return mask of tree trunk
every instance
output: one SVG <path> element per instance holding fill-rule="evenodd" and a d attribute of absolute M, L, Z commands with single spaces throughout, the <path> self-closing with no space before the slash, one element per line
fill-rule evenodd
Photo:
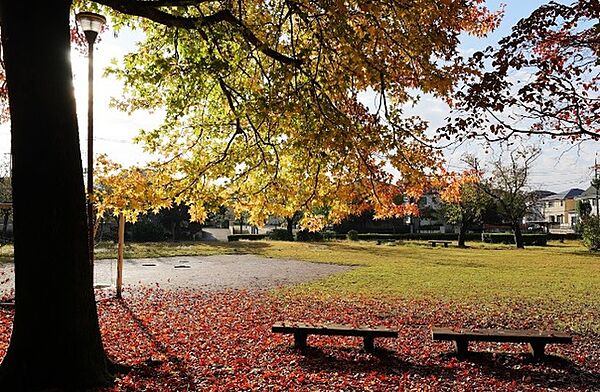
<path fill-rule="evenodd" d="M 288 238 L 289 241 L 293 241 L 294 237 L 293 232 L 293 225 L 295 213 L 294 216 L 290 218 L 288 217 L 285 218 L 286 220 L 287 225 L 286 226 Z"/>
<path fill-rule="evenodd" d="M 459 229 L 458 240 L 458 247 L 460 248 L 464 248 L 466 247 L 465 242 L 465 238 L 468 226 L 468 222 L 462 221 Z"/>
<path fill-rule="evenodd" d="M 3 213 L 3 225 L 2 234 L 4 238 L 7 238 L 8 232 L 8 223 L 10 214 L 10 210 L 8 209 L 6 209 L 2 211 Z"/>
<path fill-rule="evenodd" d="M 0 19 L 4 62 L 7 79 L 11 120 L 11 145 L 13 157 L 14 252 L 15 268 L 15 312 L 13 329 L 7 353 L 0 366 L 0 391 L 32 391 L 57 388 L 61 390 L 108 385 L 113 380 L 101 340 L 93 288 L 93 279 L 89 258 L 85 195 L 69 55 L 70 45 L 69 17 L 71 2 L 67 0 L 45 1 L 26 1 L 0 0 Z M 39 227 L 50 228 L 40 235 Z"/>
<path fill-rule="evenodd" d="M 513 222 L 513 229 L 516 247 L 520 249 L 524 249 L 524 245 L 523 236 L 521 231 L 521 227 L 520 222 Z"/>

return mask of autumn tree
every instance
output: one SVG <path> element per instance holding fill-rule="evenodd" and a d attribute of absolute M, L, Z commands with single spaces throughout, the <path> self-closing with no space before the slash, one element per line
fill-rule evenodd
<path fill-rule="evenodd" d="M 539 149 L 531 148 L 523 148 L 506 152 L 495 160 L 487 167 L 483 166 L 476 158 L 469 159 L 469 164 L 478 177 L 476 184 L 477 188 L 496 203 L 499 215 L 511 226 L 514 236 L 515 243 L 517 248 L 524 248 L 521 226 L 523 219 L 537 200 L 536 196 L 529 187 L 531 165 L 539 155 Z"/>
<path fill-rule="evenodd" d="M 482 223 L 490 206 L 493 202 L 489 195 L 482 191 L 477 184 L 479 174 L 473 171 L 465 171 L 464 173 L 456 174 L 449 174 L 445 179 L 445 183 L 440 193 L 441 198 L 445 203 L 443 207 L 443 211 L 447 221 L 452 224 L 459 226 L 458 241 L 458 247 L 465 248 L 465 237 L 468 229 L 473 225 L 477 223 Z"/>
<path fill-rule="evenodd" d="M 150 169 L 135 166 L 126 168 L 119 164 L 110 160 L 106 155 L 100 155 L 97 159 L 95 170 L 96 176 L 96 186 L 94 197 L 98 219 L 102 218 L 106 213 L 116 215 L 123 214 L 128 222 L 135 222 L 140 215 L 150 211 L 157 212 L 162 208 L 168 208 L 172 206 L 172 201 L 166 195 L 164 189 L 151 181 L 160 181 L 161 176 L 151 172 Z"/>
<path fill-rule="evenodd" d="M 122 74 L 129 92 L 120 106 L 127 109 L 166 107 L 167 120 L 163 127 L 142 136 L 149 149 L 167 156 L 172 163 L 166 171 L 173 174 L 166 189 L 186 200 L 193 218 L 202 221 L 206 215 L 205 200 L 223 189 L 215 179 L 244 179 L 251 169 L 261 168 L 264 182 L 277 177 L 279 152 L 298 148 L 324 160 L 320 169 L 329 176 L 346 179 L 338 183 L 346 188 L 362 177 L 381 215 L 400 211 L 389 202 L 398 192 L 418 194 L 425 174 L 435 169 L 437 158 L 423 142 L 423 130 L 401 116 L 401 104 L 409 101 L 413 88 L 447 97 L 460 75 L 470 72 L 458 57 L 457 47 L 460 33 L 484 34 L 497 20 L 475 0 L 457 2 L 428 0 L 416 3 L 356 1 L 348 2 L 311 1 L 233 2 L 218 1 L 100 0 L 77 5 L 103 5 L 116 26 L 128 25 L 142 28 L 147 37 L 137 54 L 126 58 Z M 13 162 L 16 309 L 10 345 L 0 368 L 0 389 L 14 391 L 59 388 L 68 389 L 105 385 L 113 379 L 100 337 L 89 259 L 83 179 L 69 55 L 71 0 L 21 2 L 0 0 L 3 71 L 10 115 Z M 362 121 L 367 110 L 358 100 L 358 92 L 368 90 L 379 92 L 381 112 L 389 119 L 384 125 L 379 117 L 372 123 Z M 387 159 L 401 174 L 398 184 L 383 170 Z M 44 237 L 37 236 L 32 221 L 54 227 Z M 31 184 L 45 191 L 44 204 L 30 188 Z"/>
<path fill-rule="evenodd" d="M 475 54 L 472 60 L 480 64 L 481 72 L 473 74 L 462 90 L 455 95 L 453 116 L 448 126 L 443 129 L 443 133 L 455 133 L 462 137 L 482 136 L 490 140 L 500 140 L 519 135 L 543 135 L 568 141 L 600 140 L 600 75 L 598 68 L 600 45 L 600 30 L 598 26 L 600 14 L 600 3 L 596 0 L 578 0 L 569 5 L 552 2 L 542 5 L 528 17 L 521 20 L 514 26 L 510 35 L 500 40 L 498 46 Z"/>
<path fill-rule="evenodd" d="M 164 8 L 155 13 L 146 3 L 129 6 L 126 10 L 158 22 L 141 24 L 147 38 L 121 65 L 110 70 L 125 82 L 127 94 L 115 104 L 124 110 L 166 108 L 166 120 L 161 128 L 145 132 L 140 138 L 151 152 L 165 158 L 155 166 L 179 179 L 175 193 L 195 203 L 215 192 L 214 184 L 230 190 L 237 202 L 236 209 L 249 211 L 253 223 L 262 224 L 269 215 L 279 215 L 291 220 L 298 211 L 304 211 L 301 225 L 316 227 L 322 217 L 312 216 L 313 207 L 327 205 L 334 220 L 352 213 L 356 198 L 370 203 L 380 217 L 402 215 L 409 209 L 391 202 L 399 193 L 419 197 L 428 176 L 438 169 L 440 157 L 425 141 L 426 124 L 418 119 L 402 117 L 401 105 L 411 100 L 410 89 L 414 87 L 444 97 L 450 92 L 456 80 L 453 76 L 469 71 L 456 54 L 456 20 L 462 28 L 478 35 L 494 24 L 495 18 L 473 4 L 426 2 L 415 7 L 401 3 L 339 3 L 271 2 L 268 13 L 237 4 L 216 12 L 212 1 L 197 7 L 180 7 L 176 16 Z M 358 94 L 367 89 L 377 91 L 380 111 L 374 114 L 360 102 Z M 421 15 L 418 23 L 413 23 L 414 12 Z M 116 2 L 99 1 L 119 9 Z M 391 172 L 399 172 L 401 179 L 397 182 Z"/>

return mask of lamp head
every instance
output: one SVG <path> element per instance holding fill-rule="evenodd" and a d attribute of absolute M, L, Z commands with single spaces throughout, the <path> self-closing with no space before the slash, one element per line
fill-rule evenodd
<path fill-rule="evenodd" d="M 76 19 L 80 25 L 90 45 L 94 43 L 96 38 L 98 34 L 106 23 L 106 19 L 104 16 L 90 12 L 81 12 L 76 15 Z"/>

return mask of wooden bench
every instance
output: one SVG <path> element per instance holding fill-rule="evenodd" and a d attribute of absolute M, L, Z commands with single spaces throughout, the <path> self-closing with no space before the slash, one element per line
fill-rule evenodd
<path fill-rule="evenodd" d="M 518 343 L 528 343 L 533 357 L 537 359 L 544 357 L 544 351 L 545 345 L 551 343 L 572 344 L 572 337 L 566 334 L 555 331 L 523 330 L 483 329 L 464 329 L 432 328 L 432 339 L 440 341 L 454 341 L 455 350 L 458 355 L 464 355 L 468 353 L 468 345 L 469 341 L 501 342 Z"/>
<path fill-rule="evenodd" d="M 438 240 L 430 240 L 429 242 L 432 247 L 436 247 L 436 244 L 443 244 L 446 249 L 451 242 L 452 244 L 452 241 Z"/>
<path fill-rule="evenodd" d="M 366 351 L 371 352 L 374 350 L 374 338 L 381 337 L 398 338 L 398 332 L 391 329 L 380 327 L 371 328 L 363 327 L 356 328 L 348 325 L 328 324 L 319 325 L 291 322 L 282 322 L 273 324 L 272 329 L 272 333 L 293 334 L 295 347 L 301 349 L 306 349 L 307 335 L 358 336 L 363 337 L 364 347 Z"/>

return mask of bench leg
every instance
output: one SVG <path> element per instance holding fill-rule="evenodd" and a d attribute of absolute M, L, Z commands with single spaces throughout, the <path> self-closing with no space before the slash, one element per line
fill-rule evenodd
<path fill-rule="evenodd" d="M 371 336 L 364 336 L 364 347 L 365 351 L 369 352 L 373 352 L 374 350 L 374 338 Z"/>
<path fill-rule="evenodd" d="M 468 352 L 468 341 L 463 339 L 456 339 L 458 340 L 454 340 L 454 344 L 455 352 L 458 356 L 465 356 Z"/>
<path fill-rule="evenodd" d="M 433 247 L 436 247 L 436 243 L 431 243 L 432 248 Z"/>
<path fill-rule="evenodd" d="M 545 343 L 535 342 L 530 342 L 529 345 L 530 351 L 535 359 L 540 359 L 544 357 L 545 355 Z"/>
<path fill-rule="evenodd" d="M 448 248 L 448 243 L 444 243 L 444 247 L 447 248 Z"/>
<path fill-rule="evenodd" d="M 294 347 L 298 349 L 305 349 L 307 345 L 307 334 L 299 332 L 295 332 L 294 335 Z"/>

